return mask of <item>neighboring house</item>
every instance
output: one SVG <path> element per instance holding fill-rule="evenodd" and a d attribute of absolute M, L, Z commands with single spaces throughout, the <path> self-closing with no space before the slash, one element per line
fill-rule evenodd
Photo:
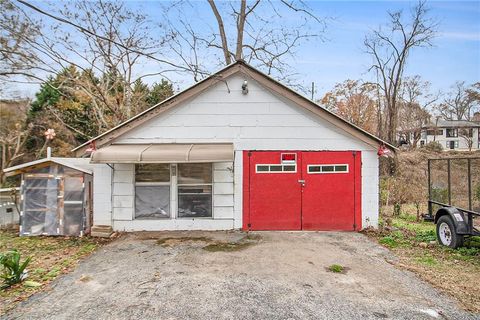
<path fill-rule="evenodd" d="M 423 146 L 433 141 L 440 143 L 444 150 L 462 150 L 460 151 L 476 150 L 480 149 L 480 122 L 459 120 L 447 120 L 440 119 L 432 121 L 428 124 L 417 130 L 413 130 L 409 132 L 404 132 L 400 134 L 401 144 L 409 144 L 413 145 L 416 137 L 418 140 L 417 147 Z"/>
<path fill-rule="evenodd" d="M 241 61 L 228 66 L 204 80 L 80 146 L 74 150 L 79 157 L 91 157 L 91 163 L 107 164 L 94 169 L 93 185 L 94 227 L 110 226 L 118 231 L 153 230 L 226 230 L 230 229 L 261 230 L 357 230 L 378 224 L 379 206 L 379 149 L 394 151 L 394 147 L 326 110 Z"/>

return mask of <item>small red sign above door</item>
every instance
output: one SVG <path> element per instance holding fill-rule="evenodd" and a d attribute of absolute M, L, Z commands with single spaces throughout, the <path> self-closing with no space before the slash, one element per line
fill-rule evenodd
<path fill-rule="evenodd" d="M 281 163 L 283 164 L 288 163 L 288 164 L 292 163 L 296 163 L 296 153 L 282 153 L 281 156 Z"/>

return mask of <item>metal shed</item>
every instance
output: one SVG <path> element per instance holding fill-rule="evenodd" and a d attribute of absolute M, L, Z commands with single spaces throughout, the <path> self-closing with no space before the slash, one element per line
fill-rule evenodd
<path fill-rule="evenodd" d="M 93 172 L 84 166 L 85 159 L 71 158 L 55 158 L 51 157 L 8 168 L 4 170 L 8 176 L 21 174 L 20 197 L 21 202 L 20 223 L 20 236 L 46 235 L 79 236 L 89 233 L 92 221 L 92 192 Z"/>

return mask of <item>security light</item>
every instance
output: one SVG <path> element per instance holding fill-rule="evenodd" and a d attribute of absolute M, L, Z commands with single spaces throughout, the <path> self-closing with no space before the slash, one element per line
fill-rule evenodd
<path fill-rule="evenodd" d="M 248 81 L 246 80 L 245 79 L 242 85 L 242 93 L 246 95 L 248 92 Z"/>

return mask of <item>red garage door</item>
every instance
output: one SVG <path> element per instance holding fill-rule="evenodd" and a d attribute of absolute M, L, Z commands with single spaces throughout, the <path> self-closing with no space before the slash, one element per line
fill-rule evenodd
<path fill-rule="evenodd" d="M 357 230 L 361 228 L 361 152 L 346 151 L 342 152 L 325 151 L 317 152 L 288 151 L 253 151 L 244 153 L 244 220 L 244 230 Z"/>

